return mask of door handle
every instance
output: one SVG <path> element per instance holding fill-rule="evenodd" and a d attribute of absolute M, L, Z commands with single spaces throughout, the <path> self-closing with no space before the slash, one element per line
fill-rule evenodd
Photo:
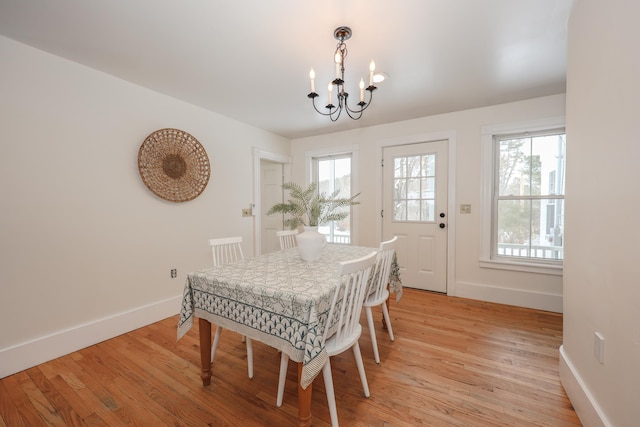
<path fill-rule="evenodd" d="M 442 230 L 443 229 L 447 226 L 443 223 L 440 223 L 439 226 Z"/>

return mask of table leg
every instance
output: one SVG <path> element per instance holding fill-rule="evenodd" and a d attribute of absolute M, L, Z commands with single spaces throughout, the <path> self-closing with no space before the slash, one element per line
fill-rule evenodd
<path fill-rule="evenodd" d="M 203 386 L 208 386 L 210 383 L 212 374 L 211 367 L 211 323 L 205 319 L 199 318 L 199 330 L 200 346 L 201 368 L 201 375 Z"/>
<path fill-rule="evenodd" d="M 387 287 L 388 292 L 389 290 L 389 297 L 385 302 L 388 310 L 389 308 L 389 301 L 391 296 L 390 291 L 390 286 L 388 282 Z M 385 320 L 384 315 L 382 315 L 382 326 L 384 330 L 387 330 L 387 326 Z M 390 310 L 389 313 L 390 315 Z"/>
<path fill-rule="evenodd" d="M 311 406 L 312 388 L 313 384 L 309 384 L 309 386 L 304 390 L 300 384 L 302 375 L 302 371 L 303 363 L 299 361 L 298 366 L 298 389 L 299 411 L 299 420 L 298 424 L 300 427 L 305 426 L 311 426 Z"/>

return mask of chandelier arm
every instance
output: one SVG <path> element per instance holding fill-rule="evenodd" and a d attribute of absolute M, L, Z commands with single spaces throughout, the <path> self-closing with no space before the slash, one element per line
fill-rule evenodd
<path fill-rule="evenodd" d="M 333 122 L 337 121 L 340 116 L 343 109 L 342 105 L 340 104 L 337 108 L 334 106 L 330 108 L 329 109 L 329 113 L 327 113 L 320 111 L 317 107 L 315 103 L 315 99 L 317 95 L 318 94 L 312 93 L 308 95 L 312 100 L 312 104 L 315 110 L 315 111 L 324 116 L 328 116 L 331 120 Z M 314 95 L 315 94 L 315 96 L 311 96 Z"/>
<path fill-rule="evenodd" d="M 346 98 L 345 100 L 345 104 L 344 106 L 348 116 L 352 119 L 355 120 L 359 120 L 362 115 L 362 113 L 366 107 L 363 107 L 368 104 L 359 103 L 356 105 L 360 105 L 360 109 L 353 109 L 348 105 L 347 100 Z"/>
<path fill-rule="evenodd" d="M 361 102 L 360 101 L 357 105 L 361 107 L 359 110 L 355 110 L 349 107 L 345 101 L 345 106 L 348 112 L 356 114 L 359 113 L 361 114 L 355 119 L 350 113 L 349 115 L 352 119 L 356 120 L 359 119 L 362 114 L 362 112 L 366 110 L 371 104 L 372 103 L 373 91 L 376 89 L 375 86 L 371 86 L 366 90 L 369 91 L 369 99 L 367 103 Z"/>
<path fill-rule="evenodd" d="M 330 116 L 335 113 L 325 113 L 318 109 L 315 103 L 315 98 L 318 97 L 316 93 L 313 93 L 309 94 L 309 96 L 312 100 L 312 104 L 315 110 L 315 111 L 324 116 Z M 329 109 L 330 111 L 332 110 L 330 109 Z M 311 96 L 314 95 L 316 96 Z"/>
<path fill-rule="evenodd" d="M 346 111 L 349 117 L 354 120 L 359 120 L 362 116 L 362 112 L 365 110 L 352 111 L 354 110 L 346 109 Z M 356 117 L 356 113 L 358 113 L 358 114 Z"/>
<path fill-rule="evenodd" d="M 332 122 L 334 122 L 338 120 L 341 114 L 343 109 L 341 105 L 339 107 L 334 110 L 329 116 Z"/>

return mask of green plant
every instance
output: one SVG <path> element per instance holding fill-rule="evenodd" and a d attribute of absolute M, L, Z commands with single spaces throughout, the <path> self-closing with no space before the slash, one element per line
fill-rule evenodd
<path fill-rule="evenodd" d="M 344 208 L 360 203 L 355 200 L 359 195 L 359 193 L 349 198 L 338 198 L 339 189 L 330 195 L 317 192 L 317 183 L 311 183 L 307 188 L 303 188 L 297 184 L 292 182 L 282 184 L 283 189 L 289 191 L 290 199 L 285 203 L 279 203 L 271 207 L 267 213 L 269 215 L 278 213 L 283 214 L 287 214 L 291 217 L 285 219 L 285 224 L 291 228 L 295 228 L 301 224 L 305 226 L 317 226 L 328 222 L 341 220 L 346 218 L 350 214 L 349 210 Z"/>

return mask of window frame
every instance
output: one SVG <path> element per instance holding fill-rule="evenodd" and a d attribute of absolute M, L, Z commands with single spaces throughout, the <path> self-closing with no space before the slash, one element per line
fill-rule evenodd
<path fill-rule="evenodd" d="M 309 151 L 305 151 L 306 185 L 308 185 L 316 179 L 316 167 L 315 163 L 317 159 L 341 158 L 350 157 L 351 161 L 351 191 L 352 195 L 360 192 L 358 178 L 358 145 L 346 145 L 348 146 L 333 147 Z M 358 245 L 358 226 L 359 222 L 356 214 L 358 205 L 353 205 L 350 210 L 350 245 Z"/>
<path fill-rule="evenodd" d="M 565 131 L 565 116 L 517 123 L 486 126 L 482 127 L 481 152 L 481 195 L 482 199 L 481 218 L 481 243 L 479 263 L 481 267 L 511 270 L 556 275 L 563 275 L 563 260 L 556 261 L 521 259 L 514 257 L 494 256 L 496 218 L 495 205 L 497 198 L 494 198 L 495 181 L 496 177 L 495 168 L 498 167 L 496 155 L 497 137 L 529 133 L 543 133 L 561 130 Z"/>

